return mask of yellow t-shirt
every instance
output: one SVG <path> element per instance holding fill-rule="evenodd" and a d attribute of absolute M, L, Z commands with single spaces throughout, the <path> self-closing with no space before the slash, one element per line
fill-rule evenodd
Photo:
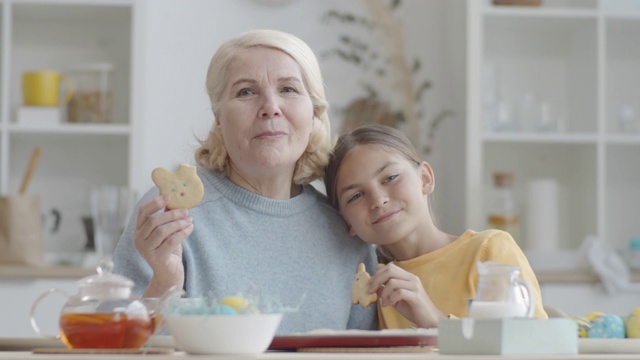
<path fill-rule="evenodd" d="M 529 283 L 533 293 L 536 318 L 546 319 L 547 315 L 543 308 L 540 288 L 534 273 L 526 257 L 509 233 L 499 230 L 486 230 L 479 233 L 468 229 L 464 234 L 445 247 L 409 260 L 394 262 L 397 266 L 419 277 L 426 292 L 436 307 L 444 313 L 460 317 L 466 317 L 468 300 L 475 297 L 478 281 L 477 262 L 492 261 L 509 265 L 519 266 L 521 270 L 521 277 Z M 378 301 L 379 325 L 381 329 L 415 327 L 416 325 L 405 318 L 391 306 L 381 307 Z"/>

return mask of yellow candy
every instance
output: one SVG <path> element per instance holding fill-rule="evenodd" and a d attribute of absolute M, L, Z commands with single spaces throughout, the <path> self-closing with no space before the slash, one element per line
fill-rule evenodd
<path fill-rule="evenodd" d="M 586 319 L 590 322 L 592 323 L 598 318 L 606 314 L 603 312 L 598 311 L 594 311 L 586 314 L 584 317 Z"/>
<path fill-rule="evenodd" d="M 590 323 L 586 318 L 577 316 L 571 316 L 571 318 L 577 322 L 578 328 L 578 337 L 583 338 L 589 337 L 588 336 L 588 331 L 591 325 L 591 321 Z"/>
<path fill-rule="evenodd" d="M 219 304 L 228 306 L 239 312 L 243 309 L 248 307 L 249 306 L 249 302 L 243 298 L 239 296 L 228 296 L 219 301 Z"/>

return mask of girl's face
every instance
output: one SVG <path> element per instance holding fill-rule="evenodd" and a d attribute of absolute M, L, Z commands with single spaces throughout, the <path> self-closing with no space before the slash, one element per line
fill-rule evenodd
<path fill-rule="evenodd" d="M 413 236 L 420 236 L 418 232 L 430 215 L 426 196 L 433 191 L 434 184 L 432 171 L 426 161 L 419 165 L 411 162 L 398 151 L 381 146 L 371 145 L 359 145 L 344 158 L 337 176 L 336 188 L 341 214 L 348 226 L 350 235 L 359 237 L 369 243 L 381 245 L 392 245 L 399 241 Z"/>
<path fill-rule="evenodd" d="M 301 70 L 296 61 L 284 52 L 270 48 L 257 47 L 241 50 L 229 66 L 229 77 L 216 117 L 228 153 L 233 163 L 247 173 L 254 172 L 255 177 L 273 171 L 291 171 L 307 147 L 312 129 L 314 118 L 312 102 L 304 84 Z"/>

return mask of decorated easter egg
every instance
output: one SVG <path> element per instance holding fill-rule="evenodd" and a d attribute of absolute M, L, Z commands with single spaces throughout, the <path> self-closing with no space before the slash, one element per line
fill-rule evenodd
<path fill-rule="evenodd" d="M 625 338 L 625 324 L 621 317 L 611 314 L 607 314 L 599 317 L 593 321 L 592 325 L 588 332 L 588 338 Z"/>
<path fill-rule="evenodd" d="M 626 336 L 629 338 L 640 338 L 640 307 L 637 307 L 629 314 L 625 321 L 626 331 Z"/>

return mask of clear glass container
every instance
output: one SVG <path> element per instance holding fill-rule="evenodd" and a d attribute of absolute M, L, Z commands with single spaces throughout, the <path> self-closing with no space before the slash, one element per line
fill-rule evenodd
<path fill-rule="evenodd" d="M 519 227 L 520 219 L 512 189 L 514 182 L 514 177 L 512 173 L 506 172 L 498 172 L 494 174 L 494 186 L 492 190 L 487 217 L 487 226 L 490 228 L 503 230 L 509 233 L 517 241 L 519 238 Z"/>
<path fill-rule="evenodd" d="M 113 263 L 109 261 L 103 261 L 98 268 L 98 273 L 79 280 L 78 285 L 78 294 L 70 296 L 61 290 L 52 289 L 44 293 L 34 302 L 31 312 L 31 324 L 36 332 L 44 336 L 36 323 L 34 314 L 37 307 L 48 296 L 55 293 L 59 293 L 65 296 L 67 300 L 61 311 L 59 319 L 59 336 L 69 349 L 86 348 L 139 348 L 145 344 L 151 335 L 155 332 L 156 322 L 153 311 L 149 310 L 144 302 L 132 295 L 133 281 L 123 276 L 112 274 Z"/>
<path fill-rule="evenodd" d="M 637 113 L 635 107 L 626 105 L 621 107 L 618 114 L 619 132 L 623 134 L 635 134 L 640 133 L 640 118 Z"/>
<path fill-rule="evenodd" d="M 113 101 L 111 80 L 113 68 L 113 65 L 109 63 L 96 63 L 79 66 L 67 72 L 75 87 L 74 95 L 67 105 L 67 116 L 68 122 L 75 123 L 112 123 Z"/>
<path fill-rule="evenodd" d="M 477 263 L 478 275 L 478 288 L 474 299 L 471 301 L 469 309 L 469 317 L 478 318 L 500 318 L 523 317 L 533 317 L 535 309 L 530 285 L 524 280 L 520 278 L 520 267 L 514 266 L 487 261 Z"/>
<path fill-rule="evenodd" d="M 625 252 L 628 264 L 632 269 L 636 270 L 640 270 L 640 236 L 630 238 L 628 249 L 629 250 Z"/>

